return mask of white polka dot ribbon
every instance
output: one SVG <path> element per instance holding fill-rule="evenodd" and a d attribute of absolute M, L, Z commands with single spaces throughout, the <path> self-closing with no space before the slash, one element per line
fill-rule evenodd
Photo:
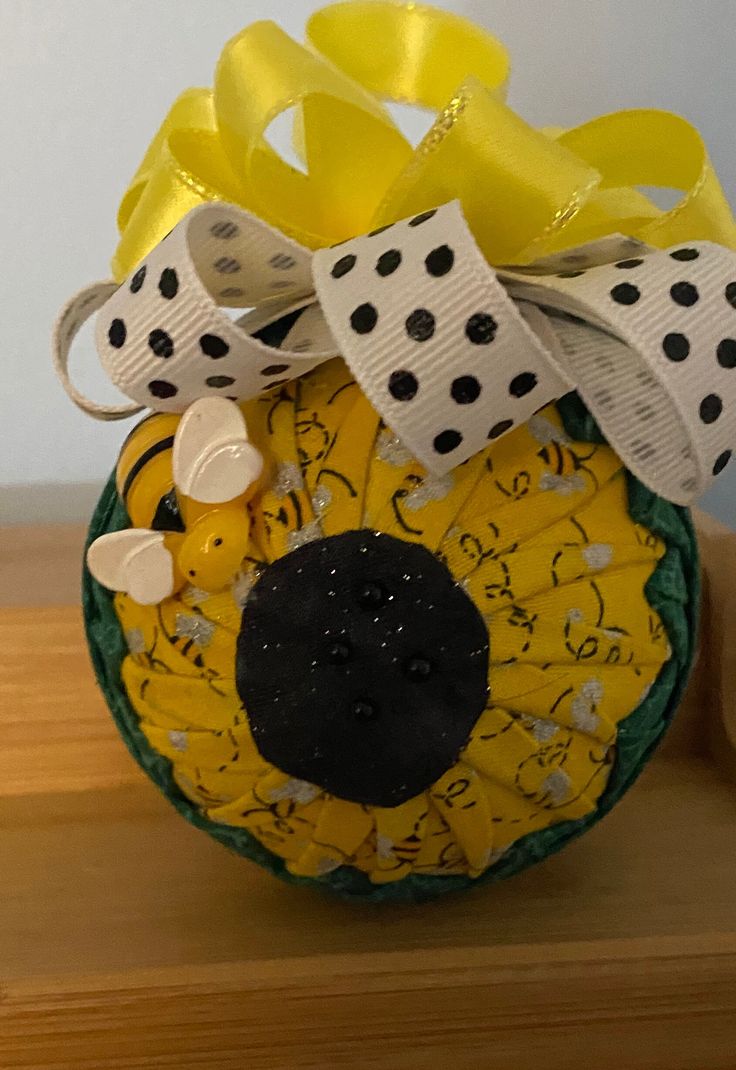
<path fill-rule="evenodd" d="M 212 202 L 194 209 L 148 256 L 121 286 L 100 283 L 72 299 L 57 323 L 55 345 L 56 368 L 74 401 L 97 417 L 115 419 L 136 410 L 124 405 L 112 410 L 88 401 L 70 384 L 67 365 L 72 340 L 84 320 L 101 306 L 95 336 L 101 360 L 112 381 L 139 406 L 178 412 L 205 395 L 244 400 L 306 372 L 340 353 L 384 421 L 429 471 L 441 476 L 569 390 L 577 388 L 610 442 L 635 474 L 652 489 L 677 503 L 691 503 L 727 463 L 736 429 L 736 307 L 736 253 L 704 241 L 662 253 L 617 234 L 520 269 L 493 270 L 484 259 L 455 201 L 315 254 L 236 206 Z"/>

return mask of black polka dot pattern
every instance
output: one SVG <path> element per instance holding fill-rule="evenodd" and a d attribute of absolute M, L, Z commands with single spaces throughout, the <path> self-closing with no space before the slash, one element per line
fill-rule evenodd
<path fill-rule="evenodd" d="M 721 398 L 716 393 L 710 393 L 700 402 L 699 412 L 700 418 L 704 424 L 710 424 L 716 421 L 722 413 L 723 405 Z"/>
<path fill-rule="evenodd" d="M 731 369 L 736 367 L 736 339 L 730 338 L 725 338 L 718 344 L 717 351 L 717 359 L 720 366 L 725 369 Z"/>
<path fill-rule="evenodd" d="M 390 249 L 381 254 L 376 263 L 375 269 L 378 275 L 382 277 L 387 277 L 394 273 L 398 268 L 402 261 L 402 253 L 397 249 Z"/>
<path fill-rule="evenodd" d="M 173 299 L 178 292 L 179 284 L 178 276 L 176 270 L 168 266 L 161 274 L 158 285 L 161 296 L 168 300 Z"/>
<path fill-rule="evenodd" d="M 668 359 L 674 362 L 680 362 L 684 360 L 689 356 L 690 350 L 690 343 L 686 335 L 678 332 L 671 332 L 666 335 L 663 340 L 662 347 L 665 354 Z"/>
<path fill-rule="evenodd" d="M 418 226 L 432 218 L 436 215 L 436 209 L 431 209 L 417 215 L 409 221 L 409 226 L 414 227 Z"/>
<path fill-rule="evenodd" d="M 331 270 L 331 276 L 336 279 L 340 279 L 349 273 L 354 267 L 357 261 L 356 255 L 351 254 L 347 254 L 336 261 Z"/>
<path fill-rule="evenodd" d="M 142 265 L 134 274 L 130 282 L 130 289 L 131 293 L 138 293 L 141 289 L 145 280 L 147 270 L 146 265 Z"/>
<path fill-rule="evenodd" d="M 418 342 L 423 342 L 431 338 L 434 334 L 436 325 L 434 315 L 428 310 L 424 308 L 420 308 L 412 311 L 405 321 L 406 332 L 410 338 Z"/>
<path fill-rule="evenodd" d="M 468 340 L 475 345 L 486 345 L 492 342 L 495 338 L 498 326 L 491 314 L 479 312 L 474 314 L 467 320 L 465 328 L 465 333 Z"/>
<path fill-rule="evenodd" d="M 148 342 L 148 346 L 155 355 L 164 359 L 168 359 L 172 357 L 174 353 L 174 344 L 172 339 L 168 333 L 161 329 L 155 329 L 149 333 Z"/>
<path fill-rule="evenodd" d="M 320 250 L 316 276 L 327 319 L 347 359 L 374 360 L 378 373 L 376 405 L 386 404 L 386 419 L 396 414 L 395 432 L 428 470 L 443 473 L 530 418 L 559 389 L 553 372 L 544 365 L 526 326 L 504 298 L 491 277 L 485 290 L 459 230 L 457 205 L 424 211 L 407 220 L 376 229 L 371 238 L 349 239 L 335 252 Z M 710 244 L 658 252 L 607 238 L 601 245 L 540 261 L 534 287 L 557 289 L 559 306 L 522 290 L 530 272 L 499 272 L 499 280 L 516 301 L 529 300 L 585 324 L 588 320 L 642 352 L 628 409 L 640 436 L 622 453 L 659 475 L 665 447 L 646 430 L 660 412 L 654 388 L 686 391 L 682 383 L 700 382 L 683 400 L 701 425 L 717 425 L 706 437 L 707 454 L 696 439 L 673 484 L 674 491 L 701 490 L 695 460 L 714 474 L 727 464 L 728 426 L 736 400 L 729 391 L 729 373 L 736 367 L 736 320 L 729 326 L 729 306 L 736 311 L 736 270 L 713 289 Z M 278 390 L 301 370 L 288 354 L 298 343 L 271 348 L 273 363 L 264 365 L 227 324 L 202 314 L 200 331 L 187 338 L 188 322 L 180 313 L 188 278 L 171 242 L 149 254 L 119 291 L 121 301 L 100 325 L 102 345 L 126 349 L 129 361 L 148 351 L 147 373 L 137 389 L 151 398 L 181 400 L 182 407 L 201 391 L 244 397 L 259 390 Z M 209 292 L 249 306 L 252 286 L 266 292 L 288 286 L 308 287 L 309 277 L 297 255 L 282 242 L 263 246 L 257 263 L 251 264 L 246 240 L 249 223 L 233 224 L 219 210 L 205 221 L 204 281 Z M 323 323 L 309 328 L 301 352 L 326 349 Z M 590 394 L 605 435 L 619 415 Z M 600 359 L 600 394 L 613 374 Z M 709 314 L 712 299 L 720 303 L 721 322 Z M 204 358 L 204 362 L 192 362 L 192 339 Z M 650 372 L 646 359 L 660 360 L 660 374 Z M 125 306 L 141 293 L 134 313 Z M 150 320 L 139 318 L 151 306 Z"/>
<path fill-rule="evenodd" d="M 471 375 L 464 375 L 453 380 L 451 387 L 451 396 L 456 403 L 464 405 L 473 403 L 477 400 L 481 392 L 481 386 L 477 378 Z"/>
<path fill-rule="evenodd" d="M 513 427 L 513 420 L 509 419 L 501 420 L 493 426 L 488 433 L 488 439 L 495 439 L 503 435 Z"/>
<path fill-rule="evenodd" d="M 233 274 L 239 272 L 241 269 L 241 265 L 239 261 L 231 257 L 224 256 L 217 259 L 214 263 L 214 267 L 216 271 L 222 274 Z"/>
<path fill-rule="evenodd" d="M 157 380 L 149 381 L 148 388 L 151 395 L 156 398 L 163 399 L 167 399 L 175 396 L 178 392 L 177 387 L 172 383 L 165 380 Z"/>
<path fill-rule="evenodd" d="M 393 398 L 399 401 L 410 401 L 415 397 L 419 389 L 419 384 L 417 378 L 412 372 L 404 370 L 397 370 L 392 373 L 389 379 L 388 386 L 389 392 Z"/>
<path fill-rule="evenodd" d="M 212 334 L 205 334 L 200 337 L 199 342 L 200 348 L 203 354 L 212 359 L 220 359 L 228 354 L 230 348 L 227 342 L 219 336 Z"/>
<path fill-rule="evenodd" d="M 127 331 L 124 321 L 119 318 L 115 318 L 111 323 L 108 332 L 108 339 L 110 343 L 114 348 L 119 349 L 126 343 Z"/>
<path fill-rule="evenodd" d="M 296 266 L 296 260 L 288 254 L 279 253 L 272 256 L 269 260 L 269 265 L 277 270 L 289 270 Z"/>
<path fill-rule="evenodd" d="M 730 461 L 732 454 L 732 449 L 727 449 L 720 454 L 714 463 L 712 471 L 714 476 L 719 475 Z"/>
<path fill-rule="evenodd" d="M 206 385 L 211 388 L 223 388 L 232 386 L 235 381 L 235 378 L 225 375 L 216 375 L 205 378 Z"/>
<path fill-rule="evenodd" d="M 641 293 L 638 287 L 630 283 L 621 283 L 614 286 L 610 291 L 610 295 L 614 302 L 621 305 L 628 306 L 632 305 L 639 301 Z"/>
<path fill-rule="evenodd" d="M 235 223 L 225 220 L 216 223 L 210 228 L 210 232 L 214 237 L 222 239 L 229 240 L 235 237 L 239 234 L 239 228 Z"/>
<path fill-rule="evenodd" d="M 670 289 L 670 295 L 673 301 L 677 304 L 684 307 L 689 307 L 695 304 L 699 298 L 699 294 L 697 288 L 691 283 L 685 281 L 681 281 L 672 285 Z"/>
<path fill-rule="evenodd" d="M 441 455 L 446 455 L 456 450 L 463 440 L 462 434 L 458 431 L 454 429 L 446 429 L 435 436 L 433 443 L 434 450 Z"/>
<path fill-rule="evenodd" d="M 353 330 L 358 334 L 362 335 L 367 334 L 374 330 L 378 319 L 378 314 L 375 306 L 370 303 L 364 303 L 356 308 L 351 314 L 350 319 L 350 324 Z"/>
<path fill-rule="evenodd" d="M 509 392 L 513 397 L 520 398 L 530 393 L 537 385 L 537 377 L 534 373 L 526 371 L 517 375 L 511 380 L 509 387 Z"/>
<path fill-rule="evenodd" d="M 454 252 L 448 245 L 444 244 L 432 250 L 425 258 L 425 267 L 428 274 L 434 277 L 441 277 L 447 275 L 452 269 L 454 262 Z"/>

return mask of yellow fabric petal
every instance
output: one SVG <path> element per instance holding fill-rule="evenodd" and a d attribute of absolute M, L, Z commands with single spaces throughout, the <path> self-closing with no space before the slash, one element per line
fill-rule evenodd
<path fill-rule="evenodd" d="M 388 883 L 402 878 L 411 871 L 421 849 L 430 803 L 426 795 L 422 794 L 392 808 L 375 807 L 373 812 L 376 837 L 375 850 L 370 871 L 370 878 L 375 883 Z"/>
<path fill-rule="evenodd" d="M 250 790 L 223 804 L 208 809 L 208 816 L 214 821 L 248 829 L 271 850 L 287 860 L 295 860 L 308 848 L 325 802 L 324 796 L 317 791 L 305 796 L 303 786 L 283 773 L 272 768 L 255 782 Z"/>
<path fill-rule="evenodd" d="M 309 529 L 315 522 L 311 498 L 304 484 L 303 468 L 310 461 L 305 452 L 306 437 L 296 417 L 296 383 L 284 389 L 278 389 L 243 406 L 250 439 L 263 454 L 266 471 L 261 478 L 262 491 L 250 502 L 250 511 L 253 518 L 253 536 L 265 560 L 271 563 L 299 544 L 298 533 Z M 319 443 L 319 450 L 327 451 L 328 441 L 321 429 L 314 424 L 311 444 Z"/>
<path fill-rule="evenodd" d="M 322 807 L 309 844 L 299 857 L 289 862 L 288 867 L 291 872 L 303 876 L 318 876 L 351 862 L 354 854 L 374 829 L 374 821 L 369 810 L 346 801 L 327 797 Z"/>
<path fill-rule="evenodd" d="M 486 794 L 474 769 L 462 762 L 458 762 L 432 786 L 431 797 L 434 805 L 452 833 L 466 860 L 471 876 L 486 869 L 490 859 L 493 845 L 493 831 L 492 814 Z"/>

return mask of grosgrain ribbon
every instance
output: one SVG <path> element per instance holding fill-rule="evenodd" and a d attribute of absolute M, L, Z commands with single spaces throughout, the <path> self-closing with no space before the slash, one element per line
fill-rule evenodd
<path fill-rule="evenodd" d="M 736 226 L 699 134 L 685 120 L 665 112 L 638 109 L 604 116 L 569 131 L 534 131 L 504 104 L 509 59 L 501 43 L 461 17 L 420 5 L 361 0 L 336 4 L 312 15 L 303 47 L 270 22 L 255 23 L 230 40 L 219 59 L 213 89 L 189 89 L 173 104 L 123 198 L 118 217 L 122 237 L 112 265 L 116 281 L 128 280 L 106 307 L 97 338 L 102 358 L 115 381 L 139 404 L 111 409 L 86 401 L 68 379 L 69 347 L 80 322 L 110 291 L 110 282 L 81 292 L 65 309 L 54 339 L 57 370 L 76 403 L 99 418 L 120 418 L 147 404 L 166 411 L 211 390 L 246 398 L 341 351 L 379 412 L 432 471 L 445 471 L 572 384 L 579 389 L 612 443 L 640 479 L 675 501 L 690 501 L 730 457 L 733 335 L 728 248 L 736 248 Z M 580 255 L 594 265 L 635 258 L 643 251 L 645 286 L 631 305 L 609 296 L 629 268 L 597 267 L 585 277 L 550 282 Z M 422 106 L 437 114 L 430 131 L 413 150 L 385 109 L 386 100 Z M 289 110 L 302 171 L 284 162 L 268 142 L 270 124 Z M 437 244 L 455 242 L 452 274 L 433 273 L 422 260 L 428 235 Z M 285 314 L 291 326 L 278 359 L 252 334 Z M 377 240 L 392 223 L 402 229 L 402 270 L 386 271 L 391 248 Z M 184 302 L 153 277 L 168 256 L 177 260 Z M 668 211 L 659 210 L 640 187 L 679 188 L 682 198 Z M 687 242 L 699 258 L 687 264 L 652 250 Z M 346 241 L 335 257 L 357 256 L 355 269 L 334 279 L 332 245 Z M 667 284 L 696 286 L 698 299 L 690 306 L 667 295 Z M 407 222 L 439 205 L 445 205 L 412 235 Z M 355 310 L 380 300 L 377 325 L 366 331 L 371 314 Z M 504 322 L 483 342 L 483 315 Z M 254 307 L 234 324 L 222 307 Z M 239 235 L 246 244 L 236 257 L 227 242 Z M 236 230 L 205 233 L 219 219 Z M 516 266 L 496 275 L 487 264 Z"/>
<path fill-rule="evenodd" d="M 210 203 L 193 210 L 106 301 L 97 320 L 96 339 L 101 360 L 112 381 L 137 404 L 175 413 L 208 394 L 244 400 L 298 376 L 340 353 L 382 418 L 428 470 L 440 476 L 526 420 L 543 405 L 576 387 L 620 457 L 652 490 L 683 505 L 701 494 L 729 458 L 736 424 L 736 254 L 716 244 L 702 241 L 661 252 L 630 238 L 615 235 L 541 260 L 523 270 L 490 268 L 455 201 L 315 254 L 249 213 L 226 203 Z M 66 376 L 66 353 L 84 316 L 63 314 L 57 332 L 58 363 Z M 279 349 L 254 336 L 261 327 L 280 321 L 285 325 Z M 251 310 L 235 321 L 226 307 Z"/>

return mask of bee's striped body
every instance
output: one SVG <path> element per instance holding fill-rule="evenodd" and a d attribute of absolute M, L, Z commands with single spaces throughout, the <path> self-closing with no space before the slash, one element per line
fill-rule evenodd
<path fill-rule="evenodd" d="M 177 414 L 155 413 L 141 421 L 129 434 L 122 447 L 116 468 L 116 482 L 118 493 L 134 526 L 162 530 L 183 530 L 174 485 L 172 458 L 175 431 L 180 419 Z"/>

